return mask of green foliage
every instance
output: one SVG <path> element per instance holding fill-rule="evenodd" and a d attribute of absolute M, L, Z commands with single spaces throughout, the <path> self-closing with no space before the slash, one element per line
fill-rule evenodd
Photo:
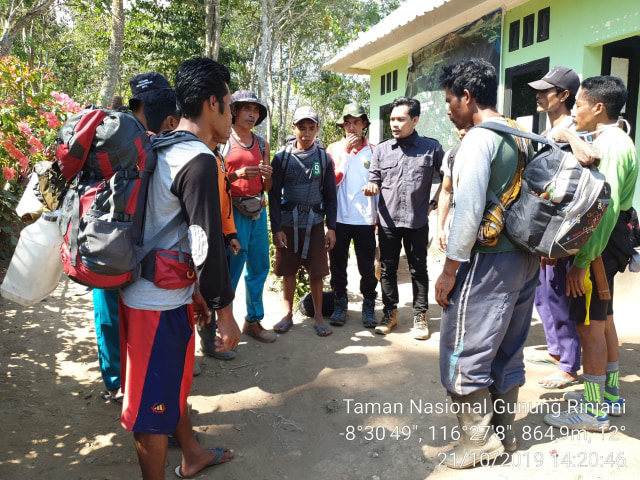
<path fill-rule="evenodd" d="M 0 65 L 0 118 L 0 167 L 2 167 L 2 176 L 0 180 L 0 189 L 8 181 L 25 175 L 30 170 L 30 166 L 39 161 L 52 159 L 53 149 L 47 148 L 54 145 L 58 129 L 69 113 L 79 111 L 80 107 L 67 95 L 52 90 L 52 85 L 55 80 L 47 70 L 31 67 L 14 57 L 4 57 Z M 43 89 L 37 91 L 37 85 Z"/>
<path fill-rule="evenodd" d="M 11 182 L 11 189 L 0 189 L 0 259 L 5 260 L 9 260 L 16 245 L 18 240 L 17 233 L 21 227 L 22 223 L 15 213 L 15 209 L 18 203 L 18 198 L 11 191 L 19 190 L 19 186 L 14 183 L 16 182 Z"/>

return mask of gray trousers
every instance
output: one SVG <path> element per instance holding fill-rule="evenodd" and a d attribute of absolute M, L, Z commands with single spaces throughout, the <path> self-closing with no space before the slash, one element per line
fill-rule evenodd
<path fill-rule="evenodd" d="M 506 393 L 514 387 L 525 384 L 523 349 L 528 333 L 531 320 L 535 290 L 538 281 L 539 257 L 520 251 L 491 254 L 472 254 L 470 261 L 460 265 L 456 274 L 456 283 L 450 297 L 451 305 L 442 313 L 440 340 L 440 366 L 442 383 L 450 395 L 456 396 L 467 395 L 488 386 L 493 393 Z"/>

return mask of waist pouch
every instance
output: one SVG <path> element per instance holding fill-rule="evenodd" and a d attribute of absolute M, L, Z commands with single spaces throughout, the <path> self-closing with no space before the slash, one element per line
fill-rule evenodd
<path fill-rule="evenodd" d="M 148 280 L 152 281 L 154 285 L 160 288 L 169 290 L 185 288 L 190 286 L 197 280 L 194 264 L 190 255 L 182 252 L 171 250 L 153 250 L 143 262 L 142 267 L 142 276 Z"/>
<path fill-rule="evenodd" d="M 254 196 L 246 197 L 232 197 L 232 205 L 239 210 L 241 214 L 250 217 L 255 221 L 260 215 L 262 210 L 264 199 L 263 193 Z"/>

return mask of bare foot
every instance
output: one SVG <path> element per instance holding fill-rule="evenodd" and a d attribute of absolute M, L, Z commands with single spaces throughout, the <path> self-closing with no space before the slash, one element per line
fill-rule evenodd
<path fill-rule="evenodd" d="M 203 448 L 200 454 L 191 465 L 186 465 L 183 456 L 182 464 L 175 468 L 176 475 L 182 478 L 188 478 L 192 477 L 203 470 L 210 467 L 224 463 L 232 459 L 235 454 L 232 449 L 220 448 L 215 448 L 207 449 Z"/>
<path fill-rule="evenodd" d="M 328 336 L 333 333 L 332 329 L 327 325 L 326 325 L 322 316 L 314 316 L 314 321 L 315 323 L 314 328 L 318 336 Z"/>
<path fill-rule="evenodd" d="M 539 384 L 544 387 L 553 389 L 556 388 L 563 388 L 577 383 L 578 377 L 576 373 L 568 373 L 558 369 L 555 373 L 549 375 L 538 381 Z"/>
<path fill-rule="evenodd" d="M 286 333 L 289 331 L 293 324 L 292 322 L 293 318 L 293 313 L 289 313 L 283 317 L 280 322 L 277 323 L 273 328 L 276 333 Z"/>

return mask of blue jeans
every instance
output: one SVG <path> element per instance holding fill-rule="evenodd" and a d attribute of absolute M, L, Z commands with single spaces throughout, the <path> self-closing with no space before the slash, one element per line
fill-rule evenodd
<path fill-rule="evenodd" d="M 95 327 L 97 340 L 99 366 L 105 386 L 109 390 L 116 390 L 121 387 L 120 370 L 120 351 L 119 328 L 118 300 L 119 294 L 118 290 L 107 290 L 93 289 Z"/>
<path fill-rule="evenodd" d="M 261 321 L 264 317 L 263 294 L 264 285 L 269 272 L 270 265 L 269 256 L 269 243 L 267 225 L 267 215 L 266 208 L 263 208 L 259 218 L 254 220 L 244 215 L 234 207 L 233 211 L 238 240 L 241 245 L 241 250 L 236 256 L 228 252 L 230 273 L 233 289 L 237 288 L 241 275 L 246 266 L 246 272 L 244 277 L 246 292 L 246 307 L 247 313 L 245 320 L 249 322 Z"/>

